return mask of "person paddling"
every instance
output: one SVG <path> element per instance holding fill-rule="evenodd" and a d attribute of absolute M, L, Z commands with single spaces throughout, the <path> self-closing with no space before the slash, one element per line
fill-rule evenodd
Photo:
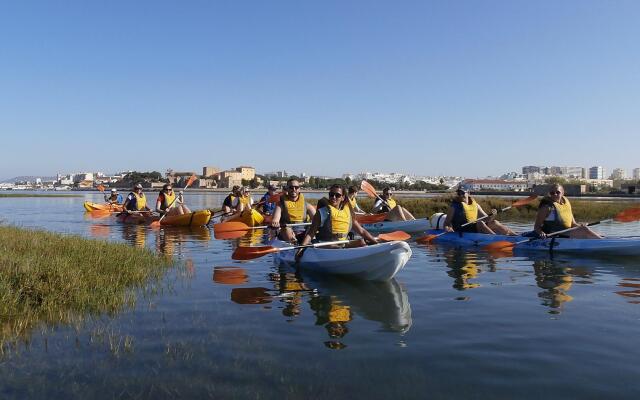
<path fill-rule="evenodd" d="M 286 226 L 281 230 L 281 224 L 288 224 L 301 223 L 306 221 L 307 217 L 313 218 L 316 211 L 314 207 L 306 202 L 303 194 L 300 193 L 300 182 L 296 179 L 289 179 L 287 182 L 286 193 L 280 197 L 280 199 L 275 208 L 271 224 L 272 228 L 280 230 L 278 236 L 282 240 L 290 242 L 299 242 L 303 240 L 305 231 L 305 227 L 290 227 Z"/>
<path fill-rule="evenodd" d="M 345 245 L 337 245 L 327 246 L 324 248 L 353 247 L 358 247 L 365 246 L 367 243 L 372 244 L 378 243 L 378 239 L 374 237 L 367 231 L 356 221 L 354 212 L 344 195 L 345 191 L 340 185 L 335 184 L 330 187 L 327 201 L 318 203 L 318 208 L 313 218 L 311 225 L 307 231 L 301 244 L 304 245 L 310 244 L 315 237 L 319 241 L 334 241 L 345 240 Z M 355 241 L 349 241 L 348 234 L 353 231 L 363 238 Z M 301 250 L 297 256 L 301 255 Z"/>
<path fill-rule="evenodd" d="M 374 214 L 387 213 L 386 220 L 393 221 L 400 221 L 415 220 L 415 217 L 407 210 L 398 204 L 392 197 L 392 193 L 389 187 L 385 187 L 383 190 L 382 195 L 378 198 L 374 204 L 373 211 Z"/>
<path fill-rule="evenodd" d="M 106 202 L 113 205 L 120 205 L 122 204 L 124 199 L 122 195 L 117 192 L 119 191 L 115 188 L 110 189 L 110 194 L 105 194 L 104 196 L 105 202 Z"/>
<path fill-rule="evenodd" d="M 348 193 L 347 198 L 351 207 L 356 214 L 366 214 L 359 206 L 356 199 L 358 192 L 358 187 L 354 185 L 353 185 L 348 188 Z"/>
<path fill-rule="evenodd" d="M 236 212 L 238 208 L 239 204 L 240 190 L 240 186 L 233 186 L 230 195 L 226 196 L 223 202 L 222 210 L 224 215 L 230 215 Z"/>
<path fill-rule="evenodd" d="M 158 195 L 155 208 L 157 212 L 161 214 L 161 215 L 166 214 L 167 216 L 176 215 L 181 215 L 191 213 L 190 209 L 176 198 L 176 194 L 173 190 L 171 184 L 164 184 L 161 191 Z"/>
<path fill-rule="evenodd" d="M 124 211 L 128 214 L 135 212 L 146 211 L 150 211 L 150 209 L 147 205 L 146 201 L 146 197 L 143 192 L 143 188 L 141 184 L 137 183 L 133 188 L 132 192 L 127 196 L 125 201 L 123 205 Z"/>
<path fill-rule="evenodd" d="M 565 234 L 561 234 L 556 236 L 580 239 L 600 239 L 604 237 L 591 230 L 586 224 L 578 224 L 573 214 L 570 202 L 564 195 L 564 189 L 562 185 L 558 184 L 553 184 L 547 196 L 541 200 L 534 225 L 534 231 L 523 235 L 544 238 L 548 234 L 570 228 L 580 227 Z"/>
<path fill-rule="evenodd" d="M 491 215 L 487 214 L 471 195 L 470 197 L 469 191 L 459 186 L 456 192 L 456 196 L 453 200 L 447 214 L 444 224 L 444 229 L 449 232 L 463 232 L 493 234 L 512 235 L 516 235 L 516 233 L 496 220 L 494 216 L 498 213 L 496 209 L 491 209 Z M 480 217 L 487 219 L 477 221 Z M 466 225 L 469 221 L 474 223 Z"/>
<path fill-rule="evenodd" d="M 273 185 L 269 185 L 266 193 L 262 197 L 259 202 L 261 205 L 263 215 L 273 215 L 276 206 L 275 202 L 270 202 L 270 198 L 276 194 L 277 188 Z"/>

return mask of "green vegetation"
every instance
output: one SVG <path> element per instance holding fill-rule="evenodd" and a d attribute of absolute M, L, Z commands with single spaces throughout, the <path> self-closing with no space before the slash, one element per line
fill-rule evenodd
<path fill-rule="evenodd" d="M 117 244 L 12 227 L 0 226 L 0 355 L 11 340 L 26 336 L 34 328 L 42 324 L 52 325 L 80 321 L 86 316 L 107 313 L 112 314 L 135 304 L 135 290 L 147 286 L 150 282 L 157 282 L 172 264 L 171 259 L 159 256 L 146 249 L 134 248 L 126 244 Z"/>
<path fill-rule="evenodd" d="M 619 212 L 632 206 L 630 202 L 612 201 L 597 201 L 585 199 L 572 199 L 571 202 L 573 211 L 577 221 L 582 222 L 593 221 L 611 218 Z M 435 213 L 440 212 L 446 213 L 450 204 L 451 196 L 445 195 L 446 196 L 431 198 L 396 198 L 399 204 L 406 208 L 417 218 L 421 218 L 428 217 Z M 531 204 L 511 209 L 498 217 L 502 220 L 509 221 L 529 222 L 533 222 L 536 215 L 539 202 L 534 200 Z M 494 197 L 478 198 L 477 200 L 486 212 L 493 208 L 498 209 L 505 208 L 519 198 L 507 199 Z M 371 210 L 373 206 L 373 199 L 358 199 L 358 203 L 363 210 Z"/>
<path fill-rule="evenodd" d="M 137 183 L 150 182 L 169 182 L 163 178 L 161 173 L 156 171 L 148 172 L 141 172 L 133 171 L 124 176 L 121 180 L 117 182 L 117 187 L 131 187 Z"/>
<path fill-rule="evenodd" d="M 44 197 L 60 197 L 64 198 L 77 197 L 84 197 L 80 194 L 53 194 L 31 193 L 0 193 L 0 198 L 21 198 Z"/>

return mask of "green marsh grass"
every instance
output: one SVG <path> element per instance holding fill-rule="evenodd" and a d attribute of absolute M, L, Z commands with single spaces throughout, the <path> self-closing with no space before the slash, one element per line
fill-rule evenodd
<path fill-rule="evenodd" d="M 149 250 L 132 247 L 126 244 L 119 244 L 0 225 L 0 355 L 9 342 L 29 335 L 31 330 L 41 325 L 55 325 L 63 323 L 76 323 L 91 315 L 107 314 L 112 315 L 135 304 L 137 289 L 146 288 L 150 283 L 159 281 L 173 264 L 171 259 L 153 253 Z"/>
<path fill-rule="evenodd" d="M 639 204 L 620 201 L 606 201 L 586 199 L 569 199 L 577 222 L 589 222 L 611 218 L 621 211 Z M 446 213 L 451 202 L 452 196 L 444 196 L 433 198 L 401 198 L 395 200 L 401 205 L 407 209 L 417 218 L 429 217 L 435 213 L 441 212 Z M 511 209 L 500 215 L 499 219 L 507 221 L 528 222 L 533 222 L 540 202 L 536 200 L 527 205 Z M 476 199 L 484 210 L 488 211 L 494 208 L 499 210 L 524 197 L 510 199 L 490 197 Z M 373 199 L 358 199 L 358 203 L 364 211 L 373 209 Z"/>

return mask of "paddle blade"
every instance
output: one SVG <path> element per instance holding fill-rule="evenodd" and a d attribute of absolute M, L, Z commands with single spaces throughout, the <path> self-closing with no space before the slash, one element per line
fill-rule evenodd
<path fill-rule="evenodd" d="M 362 214 L 356 215 L 356 221 L 357 221 L 362 224 L 368 224 L 380 222 L 384 221 L 387 216 L 386 212 L 381 214 L 364 215 L 360 215 Z"/>
<path fill-rule="evenodd" d="M 248 260 L 258 258 L 268 254 L 279 252 L 279 248 L 271 246 L 266 246 L 248 247 L 240 246 L 234 251 L 232 255 L 232 259 L 237 260 Z"/>
<path fill-rule="evenodd" d="M 393 231 L 395 232 L 385 233 L 381 234 L 377 236 L 379 240 L 380 239 L 386 241 L 403 241 L 407 240 L 411 238 L 411 235 L 403 231 Z"/>
<path fill-rule="evenodd" d="M 192 185 L 195 181 L 197 178 L 197 176 L 195 175 L 193 175 L 189 177 L 185 186 L 185 189 Z"/>
<path fill-rule="evenodd" d="M 157 221 L 154 221 L 148 226 L 153 229 L 157 229 L 160 228 L 161 224 L 159 220 L 155 220 Z"/>
<path fill-rule="evenodd" d="M 619 213 L 613 218 L 615 221 L 622 222 L 631 222 L 640 220 L 640 207 L 636 208 L 631 208 L 623 211 Z"/>
<path fill-rule="evenodd" d="M 97 187 L 97 188 L 100 192 L 104 192 L 105 188 L 102 184 L 99 184 Z"/>
<path fill-rule="evenodd" d="M 368 196 L 372 198 L 376 198 L 377 196 L 377 194 L 375 189 L 371 184 L 364 180 L 361 183 L 361 189 L 366 192 Z"/>
<path fill-rule="evenodd" d="M 487 251 L 506 251 L 514 249 L 515 243 L 507 241 L 497 241 L 495 242 L 494 242 L 484 246 L 483 249 Z"/>
<path fill-rule="evenodd" d="M 214 233 L 234 232 L 237 231 L 246 231 L 250 229 L 248 225 L 242 222 L 238 221 L 232 221 L 228 222 L 223 222 L 217 223 L 213 225 Z"/>
<path fill-rule="evenodd" d="M 515 202 L 510 206 L 514 207 L 517 207 L 529 204 L 538 198 L 538 196 L 534 194 L 524 199 L 519 200 Z"/>
<path fill-rule="evenodd" d="M 421 244 L 425 244 L 429 243 L 439 236 L 435 234 L 429 234 L 431 235 L 426 235 L 416 239 L 416 243 Z"/>

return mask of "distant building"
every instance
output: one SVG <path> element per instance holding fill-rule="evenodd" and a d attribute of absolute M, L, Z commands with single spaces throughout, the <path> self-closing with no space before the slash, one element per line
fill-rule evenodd
<path fill-rule="evenodd" d="M 235 170 L 228 170 L 220 172 L 220 178 L 219 187 L 223 187 L 230 188 L 234 186 L 242 186 L 242 172 Z"/>
<path fill-rule="evenodd" d="M 203 167 L 203 177 L 208 178 L 213 176 L 219 173 L 220 171 L 221 170 L 217 167 L 211 166 L 207 166 Z"/>
<path fill-rule="evenodd" d="M 241 176 L 241 179 L 247 180 L 251 180 L 255 178 L 255 169 L 254 167 L 246 166 L 240 166 L 236 168 L 236 172 L 240 172 Z"/>
<path fill-rule="evenodd" d="M 612 172 L 610 179 L 615 180 L 622 180 L 627 179 L 626 172 L 624 169 L 620 168 L 615 168 Z"/>
<path fill-rule="evenodd" d="M 522 174 L 524 175 L 536 173 L 540 173 L 543 167 L 537 166 L 526 166 L 522 167 Z"/>
<path fill-rule="evenodd" d="M 529 188 L 528 182 L 507 180 L 485 179 L 467 179 L 460 182 L 460 186 L 471 191 L 527 191 Z"/>
<path fill-rule="evenodd" d="M 633 179 L 638 180 L 640 180 L 640 168 L 634 168 L 632 173 Z"/>
<path fill-rule="evenodd" d="M 591 179 L 601 180 L 604 179 L 604 168 L 601 166 L 594 166 L 589 168 L 589 174 L 588 178 Z"/>
<path fill-rule="evenodd" d="M 568 178 L 583 178 L 583 170 L 585 170 L 581 167 L 573 166 L 569 166 L 565 167 L 560 167 L 561 173 L 562 176 Z"/>

